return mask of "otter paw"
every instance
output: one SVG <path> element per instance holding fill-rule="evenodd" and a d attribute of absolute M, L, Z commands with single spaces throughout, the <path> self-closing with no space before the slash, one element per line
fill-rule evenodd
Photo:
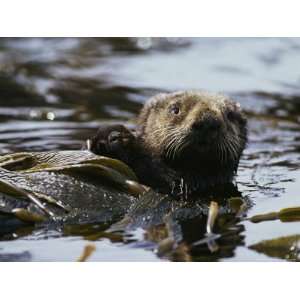
<path fill-rule="evenodd" d="M 113 125 L 111 126 L 104 126 L 100 127 L 96 135 L 90 139 L 90 150 L 97 154 L 108 156 L 115 158 L 120 158 L 124 153 L 126 148 L 132 143 L 135 138 L 131 132 L 125 127 L 121 125 Z"/>
<path fill-rule="evenodd" d="M 120 150 L 121 148 L 125 148 L 130 145 L 131 141 L 132 143 L 133 138 L 132 134 L 126 129 L 126 131 L 117 131 L 115 130 L 111 132 L 110 133 L 108 136 L 107 141 L 109 148 L 110 151 L 114 152 Z"/>

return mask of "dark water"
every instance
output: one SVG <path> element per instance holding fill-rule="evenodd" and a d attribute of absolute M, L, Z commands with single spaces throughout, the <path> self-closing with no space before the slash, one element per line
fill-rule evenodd
<path fill-rule="evenodd" d="M 248 115 L 250 136 L 249 144 L 241 161 L 237 179 L 239 191 L 254 204 L 248 212 L 248 216 L 279 210 L 287 207 L 300 206 L 299 186 L 300 182 L 300 125 L 300 39 L 281 38 L 215 38 L 181 39 L 108 38 L 86 39 L 67 38 L 61 39 L 0 39 L 0 153 L 27 151 L 80 148 L 84 140 L 91 135 L 101 122 L 128 122 L 135 116 L 146 99 L 160 91 L 173 91 L 183 89 L 204 89 L 228 94 L 241 103 Z M 211 255 L 211 260 L 237 261 L 272 260 L 290 259 L 291 255 L 299 260 L 299 222 L 282 222 L 278 220 L 256 224 L 246 221 L 238 223 L 239 230 L 232 236 L 232 246 L 229 251 Z M 13 239 L 0 241 L 0 260 L 73 261 L 79 256 L 87 242 L 84 230 L 79 234 L 64 234 L 54 231 L 36 228 L 16 232 Z M 136 261 L 170 259 L 171 257 L 160 258 L 145 241 L 149 234 L 138 228 L 125 243 L 123 238 L 94 235 L 96 250 L 90 260 Z M 293 243 L 288 250 L 260 253 L 248 247 L 262 241 L 280 237 L 291 237 Z M 198 230 L 190 223 L 185 230 L 188 237 Z M 195 256 L 195 260 L 202 260 L 200 256 Z M 130 243 L 131 239 L 140 243 Z M 92 230 L 97 231 L 96 225 Z"/>

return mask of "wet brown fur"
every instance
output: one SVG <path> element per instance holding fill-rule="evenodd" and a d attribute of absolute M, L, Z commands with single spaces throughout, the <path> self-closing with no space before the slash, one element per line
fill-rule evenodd
<path fill-rule="evenodd" d="M 237 170 L 240 157 L 247 141 L 247 131 L 246 120 L 238 104 L 227 97 L 220 94 L 213 94 L 201 91 L 191 91 L 166 94 L 160 94 L 152 98 L 146 103 L 139 116 L 136 134 L 134 135 L 122 125 L 115 125 L 99 129 L 98 133 L 92 139 L 92 151 L 99 154 L 111 156 L 123 160 L 135 171 L 140 181 L 160 190 L 174 194 L 189 194 L 195 191 L 204 191 L 219 185 L 223 185 L 232 182 Z M 109 137 L 112 132 L 119 132 L 120 139 L 115 142 L 109 141 Z M 99 140 L 104 141 L 100 147 Z M 126 142 L 122 137 L 126 136 Z"/>

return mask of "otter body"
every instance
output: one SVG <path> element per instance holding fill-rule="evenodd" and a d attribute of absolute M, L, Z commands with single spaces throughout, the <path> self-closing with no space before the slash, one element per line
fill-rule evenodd
<path fill-rule="evenodd" d="M 213 188 L 231 183 L 236 173 L 239 161 L 247 141 L 247 131 L 246 120 L 238 104 L 223 95 L 192 91 L 194 92 L 181 92 L 160 94 L 152 98 L 146 103 L 139 116 L 136 132 L 132 132 L 122 125 L 102 126 L 95 136 L 91 138 L 91 150 L 97 154 L 105 155 L 122 160 L 133 169 L 141 182 L 161 191 L 175 195 L 186 195 L 196 191 L 201 192 L 207 191 Z"/>

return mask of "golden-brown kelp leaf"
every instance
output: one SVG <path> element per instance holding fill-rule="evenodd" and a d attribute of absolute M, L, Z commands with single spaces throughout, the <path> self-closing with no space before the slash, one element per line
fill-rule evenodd
<path fill-rule="evenodd" d="M 275 220 L 279 220 L 283 222 L 291 222 L 300 221 L 300 207 L 292 207 L 290 208 L 281 209 L 281 210 L 277 212 L 272 212 L 264 214 L 256 215 L 249 218 L 247 219 L 254 223 L 259 223 L 259 222 Z"/>
<path fill-rule="evenodd" d="M 65 211 L 68 212 L 70 211 L 70 207 L 62 203 L 62 201 L 55 199 L 52 197 L 48 195 L 34 191 L 33 194 L 41 200 L 42 200 L 50 204 L 52 204 L 61 208 Z"/>
<path fill-rule="evenodd" d="M 87 244 L 83 250 L 83 252 L 77 260 L 77 262 L 85 262 L 92 254 L 96 249 L 95 245 L 93 244 Z"/>
<path fill-rule="evenodd" d="M 48 217 L 53 220 L 66 217 L 66 213 L 71 212 L 71 217 L 77 213 L 77 196 L 78 184 L 72 188 L 72 182 L 79 182 L 82 180 L 82 186 L 92 186 L 92 193 L 87 195 L 90 202 L 93 196 L 101 210 L 102 208 L 102 201 L 110 201 L 104 199 L 117 199 L 123 197 L 129 201 L 128 195 L 138 196 L 145 192 L 146 188 L 135 181 L 136 177 L 129 167 L 120 161 L 95 155 L 87 151 L 58 151 L 56 152 L 20 153 L 9 155 L 0 156 L 0 191 L 1 193 L 13 196 L 11 203 L 9 197 L 5 200 L 6 206 L 4 207 L 7 212 L 11 212 L 13 216 L 23 221 L 32 222 L 37 222 L 41 220 L 38 215 L 31 215 L 29 211 Z M 32 206 L 28 209 L 12 211 L 16 208 L 20 207 L 19 203 L 15 202 L 14 197 L 21 201 L 27 200 Z M 64 195 L 68 193 L 68 199 L 65 203 Z M 43 183 L 46 183 L 48 187 L 44 188 Z M 79 202 L 83 200 L 81 195 Z M 101 195 L 106 198 L 100 199 Z M 70 184 L 67 182 L 70 177 Z M 110 198 L 110 194 L 115 195 Z M 83 202 L 80 207 L 84 206 Z"/>
<path fill-rule="evenodd" d="M 277 220 L 278 218 L 278 213 L 276 212 L 270 212 L 272 213 L 261 214 L 253 216 L 247 219 L 254 223 L 257 223 L 265 221 Z"/>
<path fill-rule="evenodd" d="M 8 170 L 22 170 L 27 169 L 33 167 L 36 162 L 33 155 L 29 153 L 13 153 L 15 154 L 11 154 L 0 156 L 0 167 L 2 167 Z"/>
<path fill-rule="evenodd" d="M 267 256 L 279 258 L 291 261 L 300 261 L 300 235 L 292 235 L 290 236 L 282 237 L 275 239 L 263 241 L 259 243 L 249 246 L 249 248 L 263 254 L 267 255 Z"/>
<path fill-rule="evenodd" d="M 50 210 L 41 202 L 39 198 L 34 195 L 34 193 L 32 193 L 13 183 L 9 181 L 8 180 L 8 176 L 5 177 L 5 179 L 0 178 L 0 191 L 4 193 L 13 195 L 27 199 L 33 203 L 53 219 L 55 219 L 55 214 Z M 12 172 L 6 171 L 0 169 L 0 176 L 8 172 L 10 176 Z"/>
<path fill-rule="evenodd" d="M 45 192 L 41 192 L 39 188 L 36 188 L 31 178 L 36 174 L 43 173 L 63 173 L 71 176 L 76 174 L 77 178 L 83 180 L 88 178 L 99 179 L 99 183 L 105 186 L 106 182 L 113 183 L 115 188 L 126 192 L 131 195 L 138 196 L 146 191 L 146 187 L 138 183 L 135 174 L 127 165 L 120 161 L 113 159 L 96 155 L 88 151 L 52 151 L 48 152 L 24 153 L 17 153 L 0 156 L 0 192 L 27 199 L 33 203 L 42 210 L 49 216 L 53 218 L 55 217 L 49 204 L 59 207 L 66 211 L 71 210 L 63 203 L 63 199 L 56 199 L 49 195 Z M 65 187 L 61 186 L 62 191 Z M 58 189 L 57 195 L 60 194 Z"/>
<path fill-rule="evenodd" d="M 33 203 L 42 210 L 49 216 L 53 219 L 55 218 L 55 215 L 43 202 L 49 203 L 63 209 L 64 211 L 68 212 L 69 208 L 62 203 L 61 201 L 57 200 L 52 197 L 48 195 L 31 190 L 30 186 L 28 184 L 26 176 L 18 172 L 14 171 L 10 171 L 0 167 L 0 192 L 10 195 L 23 198 Z"/>
<path fill-rule="evenodd" d="M 31 153 L 35 159 L 36 163 L 32 168 L 26 169 L 26 172 L 46 171 L 50 171 L 61 170 L 62 165 L 64 167 L 75 165 L 87 164 L 98 165 L 108 167 L 119 172 L 121 174 L 125 175 L 130 180 L 137 181 L 137 178 L 133 171 L 125 164 L 118 160 L 102 156 L 99 156 L 88 151 L 84 150 L 85 151 L 61 151 L 41 152 Z"/>
<path fill-rule="evenodd" d="M 174 248 L 176 244 L 176 243 L 172 237 L 168 237 L 159 242 L 157 247 L 156 252 L 159 257 L 165 256 L 166 254 L 171 252 Z"/>
<path fill-rule="evenodd" d="M 231 211 L 236 214 L 236 217 L 241 217 L 244 215 L 248 208 L 247 203 L 240 197 L 232 197 L 227 200 Z"/>
<path fill-rule="evenodd" d="M 130 180 L 126 180 L 126 183 L 125 181 L 127 191 L 129 191 L 132 195 L 137 196 L 141 195 L 148 191 L 149 191 L 150 188 L 138 183 L 138 182 Z"/>
<path fill-rule="evenodd" d="M 279 219 L 283 222 L 287 222 L 300 221 L 300 207 L 294 207 L 290 208 L 286 208 L 279 211 L 278 216 L 279 214 Z"/>
<path fill-rule="evenodd" d="M 15 170 L 27 172 L 48 171 L 52 171 L 59 170 L 63 166 L 83 164 L 93 164 L 105 166 L 113 169 L 126 176 L 130 180 L 137 181 L 137 178 L 133 171 L 125 164 L 118 160 L 94 154 L 89 151 L 83 150 L 81 151 L 60 151 L 38 152 L 29 152 L 8 154 L 0 156 L 0 167 L 10 170 Z"/>
<path fill-rule="evenodd" d="M 111 181 L 116 183 L 122 187 L 128 192 L 134 196 L 138 196 L 146 191 L 146 188 L 137 182 L 137 178 L 133 171 L 125 164 L 118 160 L 96 155 L 88 151 L 58 151 L 54 152 L 44 152 L 30 153 L 35 164 L 30 166 L 28 169 L 22 169 L 22 173 L 35 173 L 40 171 L 57 172 L 79 172 L 103 177 Z M 20 155 L 15 157 L 19 160 Z M 27 157 L 30 154 L 26 153 Z"/>
<path fill-rule="evenodd" d="M 76 164 L 63 166 L 47 167 L 39 169 L 34 168 L 34 171 L 31 169 L 22 173 L 35 173 L 40 171 L 57 172 L 62 172 L 71 174 L 74 173 L 79 173 L 83 174 L 87 176 L 90 175 L 95 177 L 93 178 L 103 178 L 111 182 L 117 184 L 121 188 L 134 196 L 138 196 L 142 194 L 146 191 L 146 188 L 137 182 L 132 180 L 128 180 L 128 177 L 112 168 L 106 167 L 105 165 L 101 165 L 97 163 L 84 163 L 80 164 Z"/>
<path fill-rule="evenodd" d="M 85 164 L 71 165 L 61 167 L 57 167 L 54 169 L 45 169 L 48 171 L 59 171 L 68 172 L 70 175 L 73 172 L 81 173 L 87 175 L 91 175 L 95 178 L 103 178 L 110 181 L 110 182 L 114 183 L 122 189 L 134 196 L 138 196 L 144 193 L 147 189 L 142 185 L 137 182 L 132 180 L 128 180 L 128 177 L 122 173 L 120 173 L 116 170 L 110 167 L 103 165 L 92 163 L 83 163 Z"/>
<path fill-rule="evenodd" d="M 38 223 L 42 222 L 46 220 L 45 216 L 35 213 L 34 213 L 22 208 L 15 208 L 17 209 L 13 209 L 12 212 L 17 218 L 25 222 L 34 223 Z"/>

